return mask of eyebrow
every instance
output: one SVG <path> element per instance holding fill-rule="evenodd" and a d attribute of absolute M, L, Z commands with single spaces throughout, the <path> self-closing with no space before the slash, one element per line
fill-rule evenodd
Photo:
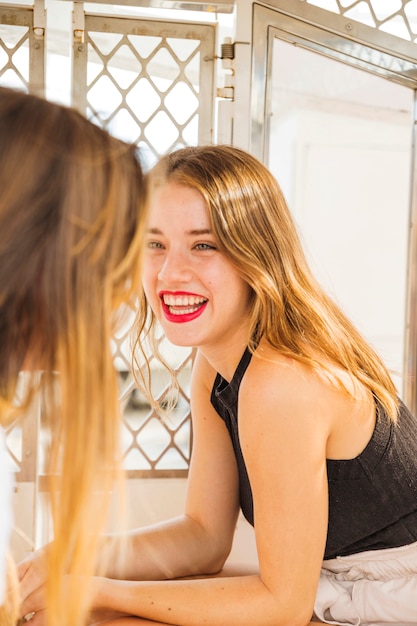
<path fill-rule="evenodd" d="M 203 228 L 205 229 L 194 229 L 186 231 L 185 232 L 186 235 L 193 236 L 210 235 L 212 234 L 212 230 L 208 228 Z M 162 235 L 163 233 L 160 229 L 152 227 L 152 228 L 147 229 L 149 234 L 153 234 Z"/>

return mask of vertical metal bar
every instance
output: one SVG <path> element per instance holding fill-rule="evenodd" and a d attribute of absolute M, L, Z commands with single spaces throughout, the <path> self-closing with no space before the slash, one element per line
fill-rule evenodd
<path fill-rule="evenodd" d="M 404 356 L 405 354 L 404 371 L 403 394 L 405 402 L 413 413 L 417 415 L 417 386 L 416 382 L 417 370 L 417 91 L 414 91 L 413 130 L 412 153 L 412 168 L 411 172 L 412 182 L 411 188 L 408 248 L 407 287 L 407 295 Z"/>
<path fill-rule="evenodd" d="M 30 51 L 29 60 L 29 90 L 42 96 L 45 95 L 45 46 L 46 14 L 44 0 L 34 0 L 33 11 L 33 25 L 30 30 L 29 39 L 29 47 Z"/>
<path fill-rule="evenodd" d="M 274 74 L 273 60 L 274 42 L 275 38 L 273 28 L 268 27 L 267 31 L 266 56 L 266 76 L 264 110 L 263 130 L 262 161 L 268 168 L 269 164 L 270 144 L 272 104 L 274 85 Z"/>
<path fill-rule="evenodd" d="M 75 1 L 73 12 L 73 52 L 72 61 L 73 65 L 72 72 L 72 106 L 80 111 L 84 115 L 86 114 L 87 102 L 87 53 L 88 49 L 85 40 L 85 24 L 84 3 Z"/>
<path fill-rule="evenodd" d="M 214 131 L 214 96 L 215 74 L 215 61 L 214 56 L 215 44 L 215 28 L 209 28 L 204 30 L 204 34 L 201 39 L 201 46 L 199 76 L 199 88 L 200 92 L 199 101 L 200 117 L 199 121 L 198 138 L 200 144 L 209 144 L 213 143 Z M 205 124 L 200 121 L 205 119 Z"/>
<path fill-rule="evenodd" d="M 251 117 L 250 121 L 251 129 L 251 150 L 252 154 L 263 161 L 265 145 L 265 103 L 267 79 L 267 72 L 268 46 L 267 39 L 268 23 L 271 17 L 271 12 L 266 13 L 263 7 L 254 6 L 253 19 L 252 67 L 251 84 Z"/>
<path fill-rule="evenodd" d="M 253 2 L 246 0 L 235 0 L 235 27 L 234 42 L 235 57 L 233 62 L 234 72 L 234 100 L 232 110 L 233 119 L 232 134 L 232 144 L 243 149 L 250 150 L 250 122 L 252 107 L 251 72 L 252 34 L 252 20 Z"/>
<path fill-rule="evenodd" d="M 21 418 L 22 430 L 21 453 L 22 457 L 20 471 L 16 477 L 16 484 L 14 502 L 16 525 L 16 533 L 13 539 L 14 553 L 23 557 L 25 552 L 35 546 L 37 531 L 39 483 L 39 466 L 38 461 L 40 446 L 41 395 L 38 390 L 34 395 L 25 413 Z M 40 390 L 41 378 L 41 372 L 35 375 L 33 382 L 35 389 Z M 21 373 L 22 379 L 23 395 L 26 391 L 28 374 Z"/>
<path fill-rule="evenodd" d="M 37 479 L 38 462 L 38 450 L 41 404 L 40 393 L 35 393 L 29 405 L 25 414 L 22 418 L 22 451 L 21 470 L 18 478 L 23 482 L 34 481 Z M 35 387 L 39 389 L 41 373 L 34 381 Z M 20 375 L 23 377 L 27 376 L 24 372 Z M 26 388 L 23 392 L 26 393 Z M 22 384 L 26 387 L 25 383 Z"/>
<path fill-rule="evenodd" d="M 233 126 L 233 102 L 230 100 L 219 100 L 217 108 L 217 124 L 216 143 L 221 144 L 232 144 Z"/>

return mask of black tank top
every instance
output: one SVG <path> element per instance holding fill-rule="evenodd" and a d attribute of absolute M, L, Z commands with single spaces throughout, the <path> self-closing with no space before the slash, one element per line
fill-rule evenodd
<path fill-rule="evenodd" d="M 377 415 L 376 426 L 370 442 L 359 456 L 351 460 L 327 460 L 327 469 L 329 493 L 329 514 L 328 533 L 324 558 L 328 559 L 369 550 L 397 547 L 417 541 L 417 420 L 400 401 L 398 422 L 395 426 L 389 419 L 381 405 L 376 399 Z M 243 514 L 250 524 L 254 526 L 252 490 L 239 440 L 238 415 L 238 398 L 240 384 L 252 357 L 250 351 L 246 349 L 230 383 L 217 374 L 211 394 L 211 403 L 228 428 L 235 452 L 239 475 L 240 503 Z M 261 414 L 254 419 L 262 419 Z"/>

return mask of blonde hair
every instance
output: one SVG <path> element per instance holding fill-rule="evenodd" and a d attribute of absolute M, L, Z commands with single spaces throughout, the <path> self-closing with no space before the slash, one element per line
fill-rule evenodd
<path fill-rule="evenodd" d="M 27 367 L 45 370 L 44 382 L 49 389 L 46 411 L 55 433 L 49 456 L 48 471 L 51 476 L 51 500 L 54 540 L 48 549 L 47 620 L 48 625 L 77 626 L 83 624 L 87 609 L 89 592 L 88 577 L 95 569 L 99 535 L 107 519 L 107 509 L 112 488 L 118 475 L 120 415 L 117 377 L 110 351 L 117 308 L 135 297 L 139 285 L 141 247 L 146 209 L 146 186 L 136 147 L 117 140 L 73 110 L 36 97 L 3 88 L 0 92 L 0 341 L 3 357 L 0 362 L 0 419 L 4 422 L 16 414 L 13 404 L 19 372 Z M 54 372 L 59 372 L 59 394 L 54 391 Z M 63 574 L 73 574 L 64 585 Z M 35 376 L 30 391 L 35 388 Z"/>
<path fill-rule="evenodd" d="M 251 320 L 252 351 L 262 336 L 280 352 L 312 367 L 343 388 L 342 380 L 334 376 L 330 363 L 335 364 L 360 381 L 376 395 L 392 420 L 396 420 L 398 403 L 396 389 L 387 369 L 380 358 L 335 303 L 323 290 L 310 271 L 292 218 L 279 185 L 267 168 L 250 154 L 235 147 L 222 145 L 183 148 L 166 156 L 150 172 L 151 191 L 171 181 L 197 190 L 205 201 L 218 245 L 253 291 Z M 142 290 L 140 300 L 140 316 L 138 332 L 142 336 L 152 335 L 156 319 L 146 306 L 145 296 Z"/>

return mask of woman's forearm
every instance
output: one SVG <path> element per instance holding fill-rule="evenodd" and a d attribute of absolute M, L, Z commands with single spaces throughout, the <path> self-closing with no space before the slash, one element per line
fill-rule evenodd
<path fill-rule="evenodd" d="M 221 545 L 210 536 L 205 529 L 188 516 L 185 515 L 165 522 L 141 529 L 130 531 L 121 535 L 107 535 L 103 548 L 105 575 L 110 578 L 126 580 L 164 580 L 189 576 L 215 573 L 221 569 L 228 555 L 229 547 Z"/>
<path fill-rule="evenodd" d="M 120 581 L 105 579 L 97 579 L 97 587 L 96 603 L 103 608 L 126 613 L 161 623 L 175 624 L 179 626 L 201 626 L 205 623 L 214 626 L 277 626 L 290 624 L 306 625 L 311 621 L 312 607 L 303 607 L 304 598 L 288 599 L 283 588 L 282 599 L 275 597 L 257 575 L 232 578 L 210 578 L 191 580 L 144 582 Z"/>

